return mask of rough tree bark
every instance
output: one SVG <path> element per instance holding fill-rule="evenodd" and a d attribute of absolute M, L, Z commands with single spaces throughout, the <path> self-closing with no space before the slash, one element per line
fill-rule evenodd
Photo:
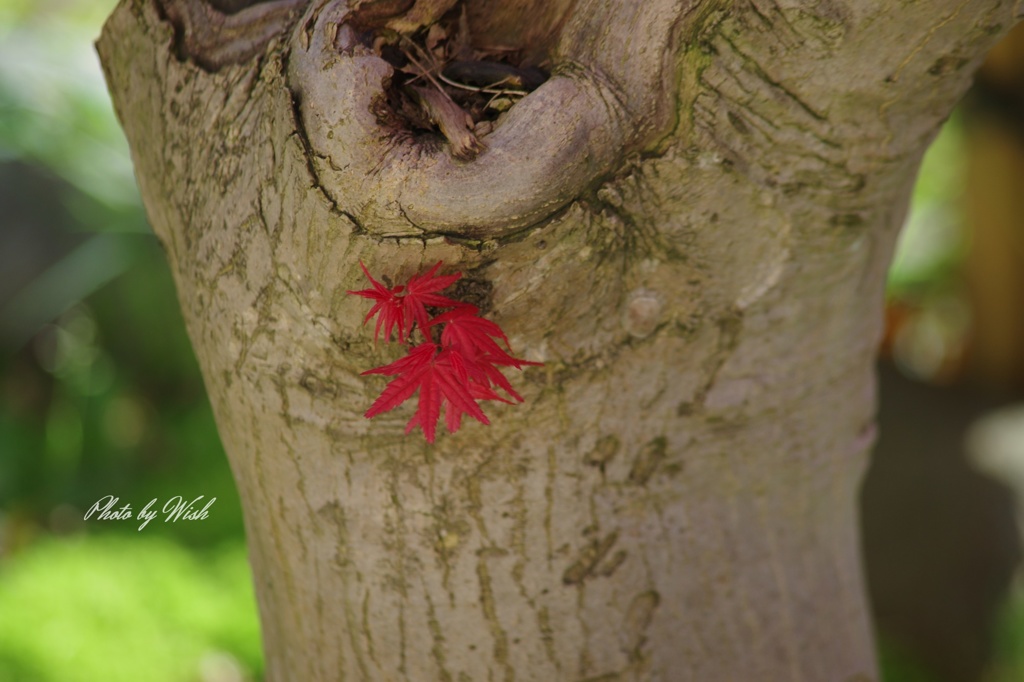
<path fill-rule="evenodd" d="M 243 500 L 270 680 L 874 680 L 876 671 L 859 561 L 855 498 L 874 435 L 873 356 L 880 329 L 884 275 L 919 160 L 986 50 L 1021 16 L 1020 2 L 969 0 L 882 3 L 865 0 L 571 0 L 465 1 L 474 37 L 552 58 L 553 78 L 512 108 L 474 161 L 455 161 L 446 144 L 380 127 L 380 105 L 391 70 L 350 29 L 345 1 L 204 2 L 191 0 L 121 0 L 97 43 L 154 231 L 165 245 L 190 333 Z M 370 422 L 360 417 L 384 383 L 358 373 L 396 357 L 359 324 L 367 306 L 344 291 L 364 286 L 357 261 L 401 279 L 441 260 L 466 274 L 464 290 L 510 333 L 516 353 L 546 364 L 524 372 L 522 406 L 487 405 L 494 425 L 469 424 L 431 446 L 401 432 L 410 412 L 401 409 Z M 445 3 L 420 0 L 410 13 L 425 16 Z"/>

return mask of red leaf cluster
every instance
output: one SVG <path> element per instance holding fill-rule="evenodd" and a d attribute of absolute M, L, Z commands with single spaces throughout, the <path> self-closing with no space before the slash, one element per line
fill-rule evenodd
<path fill-rule="evenodd" d="M 443 410 L 447 429 L 453 433 L 459 429 L 463 415 L 468 415 L 484 424 L 490 424 L 479 403 L 485 399 L 509 403 L 524 401 L 498 367 L 507 366 L 520 369 L 524 366 L 542 364 L 515 358 L 506 351 L 509 340 L 497 324 L 481 317 L 476 306 L 448 298 L 439 293 L 461 277 L 461 273 L 437 276 L 440 261 L 425 274 L 412 277 L 405 285 L 387 287 L 374 279 L 364 266 L 359 263 L 373 288 L 348 293 L 374 300 L 375 304 L 364 319 L 364 324 L 376 315 L 375 342 L 382 327 L 387 341 L 397 327 L 399 342 L 410 344 L 409 352 L 396 362 L 363 372 L 394 377 L 365 414 L 367 418 L 392 410 L 419 393 L 416 412 L 406 426 L 406 434 L 419 426 L 430 444 L 435 441 L 437 423 Z M 411 342 L 414 327 L 420 331 L 425 341 L 413 347 Z M 431 318 L 428 308 L 451 308 L 446 312 Z M 433 328 L 442 327 L 439 339 L 434 338 Z M 502 389 L 512 400 L 501 396 L 494 388 Z"/>

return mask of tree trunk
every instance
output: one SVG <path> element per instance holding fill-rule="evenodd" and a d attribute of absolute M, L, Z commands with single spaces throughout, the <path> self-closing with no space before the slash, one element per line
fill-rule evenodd
<path fill-rule="evenodd" d="M 193 0 L 122 0 L 97 43 L 154 231 L 165 245 L 190 333 L 244 504 L 270 680 L 664 680 L 875 680 L 876 671 L 859 558 L 855 499 L 874 435 L 874 353 L 880 330 L 885 272 L 920 157 L 989 45 L 1010 28 L 1021 10 L 998 0 L 914 3 L 686 0 L 465 3 L 474 40 L 517 47 L 554 65 L 553 78 L 509 110 L 474 161 L 455 160 L 448 145 L 381 124 L 390 71 L 349 24 L 387 2 L 364 3 L 351 15 L 343 2 L 283 0 L 220 10 Z M 469 423 L 431 446 L 404 432 L 406 407 L 369 421 L 361 417 L 385 382 L 359 373 L 397 357 L 361 323 L 366 303 L 344 292 L 366 286 L 357 262 L 399 281 L 442 260 L 468 282 L 462 290 L 507 331 L 518 355 L 545 363 L 521 376 L 525 405 L 487 405 L 492 426 Z M 455 3 L 419 1 L 420 15 Z"/>

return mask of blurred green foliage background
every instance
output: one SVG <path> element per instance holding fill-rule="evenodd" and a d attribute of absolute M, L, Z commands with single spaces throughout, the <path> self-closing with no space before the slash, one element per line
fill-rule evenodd
<path fill-rule="evenodd" d="M 258 621 L 246 557 L 240 505 L 187 337 L 162 252 L 148 230 L 135 187 L 127 146 L 114 117 L 92 44 L 114 1 L 4 0 L 0 4 L 0 682 L 240 682 L 262 678 Z M 966 247 L 959 211 L 962 132 L 955 118 L 929 152 L 891 277 L 892 297 L 917 302 L 938 321 L 918 326 L 914 337 L 893 340 L 893 358 L 915 375 L 933 374 L 964 333 L 965 313 L 951 280 Z M 85 509 L 109 493 L 138 510 L 152 499 L 217 497 L 207 520 L 168 523 L 159 518 L 140 532 L 135 521 L 83 521 Z M 1019 593 L 1004 608 L 989 680 L 1001 682 L 1024 679 L 1024 658 L 1017 645 L 1024 637 L 1024 600 Z M 887 682 L 925 682 L 934 678 L 882 632 L 882 656 Z"/>
<path fill-rule="evenodd" d="M 173 284 L 160 248 L 148 229 L 135 186 L 127 145 L 115 119 L 92 43 L 114 1 L 3 0 L 0 4 L 0 681 L 7 682 L 240 682 L 262 677 L 258 620 L 246 554 L 240 505 L 177 305 Z M 138 510 L 155 497 L 161 504 L 174 496 L 216 498 L 207 520 L 164 523 L 162 515 L 139 532 L 135 521 L 83 521 L 85 510 L 109 493 Z"/>

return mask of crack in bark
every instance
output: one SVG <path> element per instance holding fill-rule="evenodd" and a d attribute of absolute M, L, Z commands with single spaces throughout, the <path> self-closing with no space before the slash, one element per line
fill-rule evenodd
<path fill-rule="evenodd" d="M 431 654 L 437 664 L 441 682 L 453 682 L 453 678 L 447 667 L 445 648 L 445 638 L 440 623 L 439 623 L 433 601 L 430 596 L 430 592 L 424 581 L 423 586 L 423 591 L 427 607 L 427 615 L 428 625 L 433 641 L 433 646 L 431 650 Z"/>
<path fill-rule="evenodd" d="M 569 566 L 563 574 L 562 580 L 565 585 L 580 585 L 587 579 L 593 576 L 598 565 L 608 554 L 618 540 L 619 531 L 615 530 L 607 535 L 602 539 L 593 541 L 582 550 L 575 561 Z"/>
<path fill-rule="evenodd" d="M 736 55 L 740 57 L 743 61 L 760 80 L 767 84 L 786 97 L 817 122 L 826 124 L 828 120 L 825 115 L 817 111 L 791 88 L 768 74 L 762 66 L 750 55 L 743 52 L 734 41 L 724 30 L 717 35 L 727 43 Z"/>
<path fill-rule="evenodd" d="M 925 36 L 920 40 L 891 74 L 886 77 L 885 81 L 889 83 L 898 83 L 900 74 L 903 70 L 912 60 L 916 55 L 920 54 L 929 41 L 933 38 L 936 32 L 957 18 L 962 10 L 972 0 L 961 0 L 960 4 L 954 9 L 952 13 L 931 28 Z"/>
<path fill-rule="evenodd" d="M 636 456 L 627 478 L 627 482 L 642 486 L 646 485 L 666 456 L 667 446 L 667 439 L 662 435 L 645 444 L 640 450 Z"/>
<path fill-rule="evenodd" d="M 737 346 L 743 326 L 743 311 L 732 309 L 714 322 L 719 327 L 719 337 L 716 351 L 709 362 L 705 364 L 706 377 L 695 394 L 692 400 L 681 403 L 677 406 L 677 416 L 689 416 L 695 414 L 703 409 L 706 398 L 711 389 L 715 386 L 719 373 Z"/>
<path fill-rule="evenodd" d="M 838 141 L 832 138 L 826 118 L 784 85 L 767 75 L 750 55 L 745 54 L 733 40 L 721 32 L 718 37 L 728 49 L 722 52 L 735 55 L 735 60 L 722 56 L 700 75 L 706 90 L 696 98 L 694 110 L 696 123 L 710 135 L 731 160 L 765 187 L 779 187 L 786 195 L 810 189 L 818 193 L 854 194 L 864 187 L 868 179 L 848 167 L 849 158 Z"/>
<path fill-rule="evenodd" d="M 309 141 L 301 111 L 301 103 L 299 95 L 295 91 L 290 92 L 293 118 L 292 122 L 294 129 L 291 137 L 298 141 L 305 164 L 311 183 L 311 188 L 317 191 L 328 203 L 333 213 L 346 218 L 353 224 L 355 234 L 368 234 L 367 230 L 353 213 L 342 209 L 337 201 L 324 185 L 319 172 L 316 167 L 314 159 L 323 158 L 314 151 Z"/>
<path fill-rule="evenodd" d="M 514 669 L 509 662 L 508 637 L 498 618 L 496 602 L 489 570 L 487 564 L 487 555 L 480 555 L 477 560 L 477 575 L 480 592 L 480 605 L 483 612 L 494 642 L 493 653 L 496 663 L 504 669 L 504 682 L 514 682 L 516 677 Z"/>

